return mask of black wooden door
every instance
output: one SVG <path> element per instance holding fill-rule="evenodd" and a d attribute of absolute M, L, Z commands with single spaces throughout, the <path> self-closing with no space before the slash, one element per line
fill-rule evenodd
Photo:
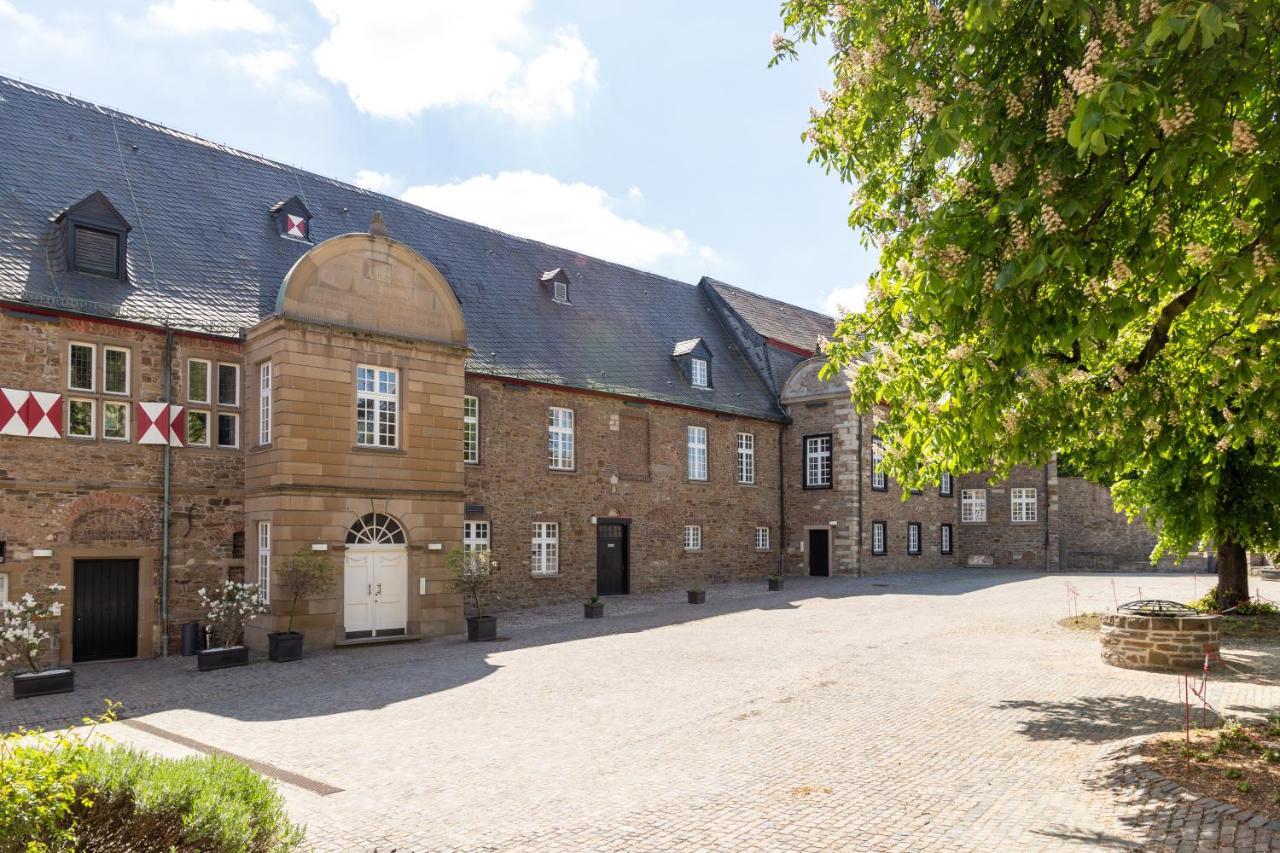
<path fill-rule="evenodd" d="M 599 521 L 597 525 L 598 536 L 597 547 L 597 587 L 599 595 L 610 595 L 625 594 L 629 592 L 628 551 L 628 530 L 627 525 L 615 522 Z"/>
<path fill-rule="evenodd" d="M 138 560 L 77 560 L 74 565 L 73 639 L 74 647 L 73 657 L 76 662 L 136 657 L 138 625 Z"/>
<path fill-rule="evenodd" d="M 829 576 L 830 572 L 829 563 L 829 550 L 828 545 L 829 531 L 824 529 L 808 530 L 808 543 L 810 576 Z"/>

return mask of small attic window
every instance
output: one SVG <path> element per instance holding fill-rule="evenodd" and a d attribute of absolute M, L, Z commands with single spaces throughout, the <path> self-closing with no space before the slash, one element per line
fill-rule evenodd
<path fill-rule="evenodd" d="M 293 196 L 272 206 L 270 210 L 278 234 L 283 238 L 307 242 L 311 242 L 310 225 L 312 214 L 298 196 Z"/>
<path fill-rule="evenodd" d="M 708 387 L 708 365 L 706 359 L 695 357 L 691 359 L 690 368 L 691 384 L 695 387 L 704 388 Z"/>
<path fill-rule="evenodd" d="M 132 228 L 102 192 L 97 191 L 59 213 L 52 220 L 59 231 L 66 268 L 70 271 L 123 280 L 127 277 L 126 257 L 127 235 Z"/>
<path fill-rule="evenodd" d="M 568 275 L 561 267 L 541 273 L 540 280 L 544 285 L 550 287 L 553 301 L 562 304 L 570 304 L 569 286 L 570 282 Z"/>

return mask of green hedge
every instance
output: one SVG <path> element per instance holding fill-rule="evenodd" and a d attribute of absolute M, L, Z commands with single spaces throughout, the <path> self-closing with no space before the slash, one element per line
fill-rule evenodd
<path fill-rule="evenodd" d="M 304 831 L 288 819 L 282 798 L 272 783 L 232 758 L 205 755 L 177 760 L 158 758 L 127 748 L 85 744 L 81 738 L 63 733 L 54 737 L 0 744 L 0 825 L 0 852 L 95 851 L 106 853 L 168 853 L 173 850 L 206 853 L 285 853 L 299 849 Z"/>

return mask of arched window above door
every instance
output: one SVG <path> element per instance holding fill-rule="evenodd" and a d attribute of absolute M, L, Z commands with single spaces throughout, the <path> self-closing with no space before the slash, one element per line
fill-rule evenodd
<path fill-rule="evenodd" d="M 347 545 L 366 544 L 386 545 L 391 544 L 406 544 L 406 538 L 402 527 L 395 519 L 388 515 L 374 512 L 361 517 L 348 531 L 346 541 Z"/>

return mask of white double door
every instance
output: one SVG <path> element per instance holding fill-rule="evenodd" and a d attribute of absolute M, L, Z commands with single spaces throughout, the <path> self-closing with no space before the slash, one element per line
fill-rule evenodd
<path fill-rule="evenodd" d="M 404 633 L 406 627 L 407 607 L 407 549 L 404 545 L 384 546 L 351 545 L 346 550 L 344 573 L 344 630 L 348 637 L 359 633 L 370 632 L 374 636 Z"/>

